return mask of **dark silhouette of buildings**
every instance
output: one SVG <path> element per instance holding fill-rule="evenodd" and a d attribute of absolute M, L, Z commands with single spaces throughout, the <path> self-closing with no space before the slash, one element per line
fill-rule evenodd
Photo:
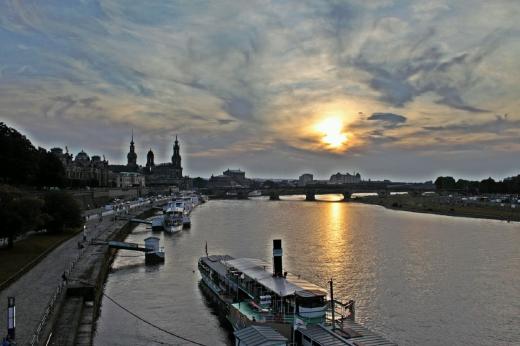
<path fill-rule="evenodd" d="M 50 150 L 52 154 L 59 158 L 65 170 L 66 176 L 71 185 L 80 186 L 99 186 L 101 187 L 110 186 L 110 174 L 108 161 L 103 158 L 103 161 L 100 156 L 95 155 L 90 158 L 88 154 L 82 150 L 74 158 L 73 155 L 68 153 L 68 148 L 65 153 L 61 148 L 55 147 Z"/>

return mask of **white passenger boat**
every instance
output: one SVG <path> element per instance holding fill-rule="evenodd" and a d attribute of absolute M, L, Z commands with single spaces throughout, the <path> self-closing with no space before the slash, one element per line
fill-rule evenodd
<path fill-rule="evenodd" d="M 163 217 L 163 221 L 162 225 L 164 231 L 171 234 L 176 233 L 182 230 L 182 218 L 180 221 L 179 219 L 175 212 L 173 208 L 169 208 L 165 213 Z"/>

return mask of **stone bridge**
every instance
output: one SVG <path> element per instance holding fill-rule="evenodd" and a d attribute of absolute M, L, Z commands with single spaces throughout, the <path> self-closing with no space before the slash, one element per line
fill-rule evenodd
<path fill-rule="evenodd" d="M 317 184 L 301 186 L 274 187 L 260 190 L 263 196 L 269 196 L 270 200 L 279 200 L 280 196 L 293 195 L 305 195 L 307 201 L 316 201 L 316 195 L 325 194 L 343 194 L 343 201 L 349 201 L 353 193 L 376 193 L 381 196 L 385 196 L 393 192 L 406 192 L 414 194 L 419 194 L 426 191 L 431 191 L 435 190 L 434 184 L 412 183 L 399 183 L 377 182 L 364 182 L 357 184 Z M 206 193 L 217 198 L 228 199 L 247 199 L 249 194 L 254 189 L 242 187 L 220 187 L 218 188 L 208 188 Z"/>

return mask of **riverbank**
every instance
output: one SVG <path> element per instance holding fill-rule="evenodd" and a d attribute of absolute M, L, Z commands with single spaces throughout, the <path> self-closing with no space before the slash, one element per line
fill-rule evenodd
<path fill-rule="evenodd" d="M 468 204 L 440 202 L 439 196 L 421 196 L 399 195 L 392 195 L 383 197 L 377 196 L 368 196 L 355 199 L 355 201 L 359 203 L 379 205 L 389 209 L 432 214 L 451 216 L 465 217 L 520 222 L 520 209 L 514 209 L 497 206 L 485 206 Z"/>
<path fill-rule="evenodd" d="M 62 243 L 78 234 L 80 230 L 71 230 L 56 234 L 50 234 L 46 233 L 38 234 L 34 234 L 27 238 L 19 241 L 13 249 L 0 249 L 0 263 L 2 263 L 2 267 L 0 270 L 0 291 L 7 287 L 13 282 L 41 261 L 47 254 L 51 252 Z"/>
<path fill-rule="evenodd" d="M 110 226 L 96 238 L 96 243 L 88 245 L 84 252 L 75 265 L 70 277 L 58 314 L 49 329 L 50 335 L 48 345 L 91 345 L 93 332 L 99 309 L 105 281 L 116 251 L 109 248 L 107 244 L 100 245 L 100 242 L 107 242 L 112 240 L 121 241 L 134 229 L 137 224 L 132 222 L 115 221 Z M 142 220 L 154 214 L 154 208 L 141 210 L 139 214 L 132 216 Z"/>

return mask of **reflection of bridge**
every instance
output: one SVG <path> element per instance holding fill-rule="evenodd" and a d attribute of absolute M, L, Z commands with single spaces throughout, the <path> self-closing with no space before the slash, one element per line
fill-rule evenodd
<path fill-rule="evenodd" d="M 307 201 L 312 201 L 316 200 L 315 196 L 322 194 L 342 194 L 344 202 L 350 200 L 352 194 L 357 193 L 376 193 L 381 196 L 385 196 L 392 192 L 405 192 L 417 194 L 427 191 L 431 191 L 435 189 L 434 184 L 412 183 L 367 182 L 353 184 L 317 184 L 302 186 L 297 186 L 275 187 L 261 190 L 262 196 L 268 196 L 272 200 L 279 200 L 280 196 L 291 195 L 305 195 Z M 249 193 L 254 189 L 242 187 L 217 187 L 215 188 L 209 188 L 204 192 L 215 198 L 226 199 L 247 199 Z"/>

